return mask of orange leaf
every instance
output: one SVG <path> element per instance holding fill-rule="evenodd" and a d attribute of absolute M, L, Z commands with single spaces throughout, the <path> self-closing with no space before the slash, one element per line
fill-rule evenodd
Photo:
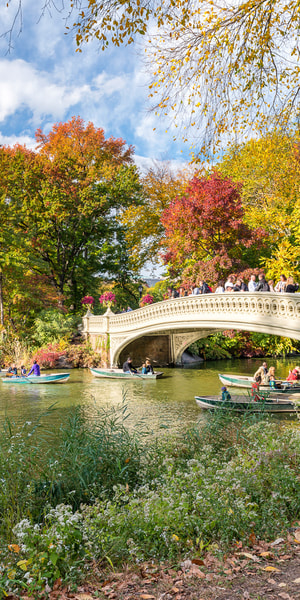
<path fill-rule="evenodd" d="M 300 529 L 297 529 L 294 534 L 296 540 L 300 542 Z"/>
<path fill-rule="evenodd" d="M 11 544 L 7 546 L 10 551 L 16 552 L 14 553 L 19 553 L 20 551 L 20 547 L 16 544 Z"/>

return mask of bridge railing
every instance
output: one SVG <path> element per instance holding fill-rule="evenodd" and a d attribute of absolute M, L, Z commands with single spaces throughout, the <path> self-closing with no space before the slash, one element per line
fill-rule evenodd
<path fill-rule="evenodd" d="M 152 323 L 180 321 L 181 318 L 186 319 L 195 317 L 197 315 L 215 317 L 235 315 L 245 319 L 251 315 L 251 320 L 264 317 L 282 320 L 294 321 L 295 328 L 300 330 L 300 294 L 281 294 L 268 292 L 262 293 L 237 292 L 230 294 L 212 294 L 198 295 L 166 300 L 124 313 L 116 314 L 109 309 L 104 315 L 94 315 L 88 312 L 83 319 L 83 333 L 93 333 L 97 334 L 110 333 L 120 333 L 146 326 Z"/>

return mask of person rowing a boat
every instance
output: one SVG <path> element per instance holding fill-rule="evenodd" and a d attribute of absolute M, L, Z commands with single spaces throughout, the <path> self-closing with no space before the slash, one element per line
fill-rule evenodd
<path fill-rule="evenodd" d="M 33 364 L 29 372 L 28 373 L 27 377 L 31 375 L 32 372 L 34 376 L 40 376 L 40 369 L 39 365 L 35 359 L 33 363 Z"/>
<path fill-rule="evenodd" d="M 125 373 L 129 372 L 133 373 L 137 373 L 137 370 L 133 367 L 132 362 L 131 356 L 126 359 L 128 360 L 123 363 L 123 372 Z"/>
<path fill-rule="evenodd" d="M 226 387 L 224 385 L 221 389 L 222 395 L 222 400 L 223 402 L 231 400 L 231 396 Z"/>

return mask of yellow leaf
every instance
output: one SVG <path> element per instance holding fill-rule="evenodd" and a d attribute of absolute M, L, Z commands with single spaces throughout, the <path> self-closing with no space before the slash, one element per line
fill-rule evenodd
<path fill-rule="evenodd" d="M 265 571 L 271 572 L 269 571 L 276 572 L 280 572 L 280 570 L 275 567 L 271 566 L 268 566 L 262 569 Z"/>

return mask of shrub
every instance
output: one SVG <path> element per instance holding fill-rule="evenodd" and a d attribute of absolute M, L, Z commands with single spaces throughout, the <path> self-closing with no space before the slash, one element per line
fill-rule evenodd
<path fill-rule="evenodd" d="M 41 367 L 48 368 L 55 368 L 60 357 L 65 355 L 65 351 L 59 350 L 59 345 L 50 343 L 46 347 L 42 347 L 33 354 L 32 359 L 37 361 Z"/>
<path fill-rule="evenodd" d="M 33 524 L 27 517 L 17 524 L 13 531 L 17 544 L 9 545 L 10 554 L 7 558 L 7 563 L 2 572 L 2 580 L 3 592 L 13 591 L 14 584 L 23 587 L 30 596 L 35 592 L 49 592 L 53 583 L 61 577 L 65 582 L 74 580 L 78 582 L 83 575 L 84 559 L 86 555 L 86 550 L 83 543 L 83 533 L 81 525 L 81 513 L 73 513 L 71 507 L 66 505 L 59 505 L 55 508 L 49 508 L 45 515 L 43 524 Z"/>
<path fill-rule="evenodd" d="M 72 315 L 66 315 L 59 311 L 54 309 L 42 311 L 36 319 L 34 323 L 34 330 L 33 339 L 40 345 L 46 345 L 44 344 L 59 342 L 60 339 L 66 337 L 70 337 L 77 331 L 77 327 L 79 322 L 79 318 Z"/>

